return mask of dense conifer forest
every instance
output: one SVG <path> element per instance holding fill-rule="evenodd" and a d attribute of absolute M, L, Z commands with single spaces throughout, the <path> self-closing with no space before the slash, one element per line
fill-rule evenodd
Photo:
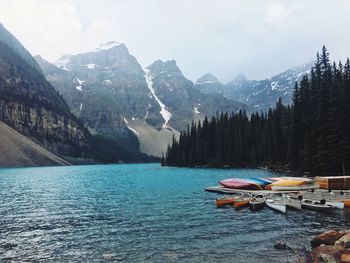
<path fill-rule="evenodd" d="M 275 109 L 271 109 L 266 113 L 254 113 L 249 116 L 243 111 L 231 114 L 227 113 L 218 114 L 210 119 L 206 118 L 201 122 L 191 124 L 186 131 L 181 133 L 179 140 L 173 139 L 172 145 L 168 147 L 166 154 L 162 161 L 164 165 L 177 166 L 241 167 L 264 167 L 288 170 L 296 172 L 308 172 L 313 175 L 325 175 L 348 174 L 350 169 L 350 62 L 348 58 L 344 66 L 341 62 L 331 64 L 326 47 L 323 47 L 321 54 L 317 53 L 316 62 L 310 73 L 304 76 L 300 82 L 295 84 L 293 105 L 289 106 L 283 105 L 281 99 L 277 102 Z"/>

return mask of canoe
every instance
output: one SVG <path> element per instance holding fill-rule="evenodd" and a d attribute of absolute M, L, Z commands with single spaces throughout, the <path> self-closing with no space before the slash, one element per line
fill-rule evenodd
<path fill-rule="evenodd" d="M 278 180 L 270 184 L 265 187 L 266 190 L 273 190 L 273 187 L 292 187 L 300 186 L 300 185 L 304 184 L 304 181 L 297 180 L 293 180 L 277 178 Z"/>
<path fill-rule="evenodd" d="M 345 206 L 343 202 L 334 200 L 329 200 L 331 201 L 326 200 L 326 204 L 328 204 L 328 205 L 336 207 L 338 209 L 344 209 L 344 205 Z"/>
<path fill-rule="evenodd" d="M 258 195 L 254 197 L 249 201 L 249 203 L 250 209 L 253 210 L 258 210 L 262 209 L 265 205 L 265 199 L 262 195 Z"/>
<path fill-rule="evenodd" d="M 262 188 L 262 187 L 255 183 L 246 181 L 246 180 L 241 179 L 237 178 L 229 178 L 231 179 L 227 179 L 219 181 L 219 184 L 223 185 L 225 187 L 235 189 L 254 190 L 261 190 Z"/>
<path fill-rule="evenodd" d="M 303 208 L 315 211 L 324 212 L 331 212 L 335 210 L 336 208 L 333 206 L 327 204 L 323 204 L 320 202 L 312 200 L 304 199 L 306 200 L 302 200 L 302 208 Z"/>
<path fill-rule="evenodd" d="M 286 195 L 282 195 L 283 199 L 283 200 L 286 204 L 286 206 L 294 209 L 300 210 L 302 208 L 301 206 L 301 202 L 299 200 L 291 198 L 290 197 Z"/>
<path fill-rule="evenodd" d="M 350 207 L 350 200 L 342 200 L 342 202 L 343 202 L 345 207 Z"/>
<path fill-rule="evenodd" d="M 339 209 L 344 209 L 345 205 L 344 200 L 342 200 L 341 196 L 333 193 L 327 193 L 329 192 L 324 193 L 320 192 L 319 193 L 313 192 L 305 192 L 303 196 L 306 199 L 317 201 L 319 201 L 323 199 L 326 201 L 326 204 L 333 206 Z"/>
<path fill-rule="evenodd" d="M 219 207 L 229 205 L 233 205 L 234 203 L 235 197 L 222 197 L 224 198 L 220 198 L 216 199 L 216 206 Z"/>
<path fill-rule="evenodd" d="M 244 194 L 240 194 L 242 195 L 230 196 L 226 196 L 221 198 L 217 198 L 216 201 L 216 206 L 219 207 L 229 205 L 234 205 L 235 200 L 245 197 L 248 197 L 248 195 Z"/>
<path fill-rule="evenodd" d="M 259 185 L 259 186 L 263 188 L 267 185 L 271 184 L 272 182 L 272 181 L 262 178 L 251 178 L 247 179 L 244 179 L 248 182 L 254 183 Z"/>
<path fill-rule="evenodd" d="M 318 189 L 319 187 L 319 185 L 317 184 L 313 184 L 295 185 L 286 186 L 274 185 L 273 184 L 269 186 L 271 186 L 271 190 L 276 191 L 302 191 L 314 189 Z"/>
<path fill-rule="evenodd" d="M 314 180 L 309 178 L 303 177 L 280 177 L 280 178 L 288 180 L 300 181 L 307 182 L 313 182 Z"/>
<path fill-rule="evenodd" d="M 271 178 L 264 178 L 267 180 L 271 181 L 272 183 L 281 181 L 286 180 L 286 179 L 278 177 L 273 177 Z"/>
<path fill-rule="evenodd" d="M 284 201 L 276 199 L 271 198 L 267 198 L 265 202 L 268 207 L 279 212 L 286 213 L 286 203 Z"/>
<path fill-rule="evenodd" d="M 251 200 L 251 197 L 244 197 L 242 198 L 236 199 L 234 203 L 234 207 L 237 209 L 248 205 L 250 200 Z"/>

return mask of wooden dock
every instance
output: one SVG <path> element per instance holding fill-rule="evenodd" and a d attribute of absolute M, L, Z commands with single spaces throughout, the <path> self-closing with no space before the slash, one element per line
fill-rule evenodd
<path fill-rule="evenodd" d="M 243 193 L 260 194 L 272 194 L 291 193 L 296 193 L 301 191 L 283 191 L 263 190 L 249 190 L 235 189 L 227 188 L 223 186 L 211 186 L 213 187 L 208 187 L 203 190 L 210 192 L 214 192 L 224 194 L 239 194 Z M 324 192 L 325 193 L 329 191 L 325 189 L 316 189 L 315 191 L 320 193 Z M 332 192 L 336 193 L 340 193 L 341 190 L 332 190 Z M 344 193 L 350 194 L 350 190 L 343 190 Z"/>

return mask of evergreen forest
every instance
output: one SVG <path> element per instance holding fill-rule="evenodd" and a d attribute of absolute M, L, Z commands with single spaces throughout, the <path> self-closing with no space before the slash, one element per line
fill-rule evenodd
<path fill-rule="evenodd" d="M 346 60 L 345 64 L 330 62 L 329 53 L 324 45 L 321 54 L 317 53 L 316 61 L 309 74 L 305 75 L 299 83 L 295 83 L 292 105 L 283 105 L 282 100 L 278 101 L 275 107 L 267 112 L 257 112 L 248 115 L 244 110 L 237 113 L 221 113 L 209 119 L 207 117 L 202 121 L 189 125 L 186 131 L 182 132 L 178 140 L 174 138 L 162 160 L 163 165 L 175 166 L 204 167 L 265 167 L 275 169 L 288 170 L 299 173 L 308 173 L 312 175 L 333 175 L 348 174 L 350 169 L 350 60 Z"/>

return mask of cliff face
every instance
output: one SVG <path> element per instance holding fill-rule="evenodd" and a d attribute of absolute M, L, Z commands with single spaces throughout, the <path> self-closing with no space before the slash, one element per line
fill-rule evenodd
<path fill-rule="evenodd" d="M 193 120 L 197 121 L 203 119 L 205 115 L 212 116 L 221 111 L 233 112 L 247 107 L 241 103 L 227 99 L 219 94 L 209 95 L 201 92 L 195 88 L 193 82 L 185 78 L 175 61 L 164 61 L 158 60 L 144 70 L 135 57 L 131 55 L 125 45 L 114 42 L 109 42 L 90 52 L 69 56 L 65 56 L 53 65 L 39 56 L 35 57 L 45 75 L 46 79 L 63 95 L 73 113 L 93 131 L 104 136 L 110 136 L 117 140 L 122 148 L 126 145 L 131 149 L 159 157 L 167 149 L 167 145 L 171 143 L 173 135 L 177 136 Z"/>
<path fill-rule="evenodd" d="M 87 141 L 89 134 L 85 128 L 70 111 L 68 107 L 62 98 L 46 80 L 36 62 L 17 40 L 0 24 L 0 120 L 24 135 L 30 138 L 44 146 L 48 149 L 60 155 L 77 157 L 88 155 L 88 150 Z"/>
<path fill-rule="evenodd" d="M 124 44 L 112 43 L 107 47 L 99 48 L 90 52 L 74 55 L 66 59 L 64 66 L 60 67 L 56 67 L 39 57 L 35 57 L 38 63 L 44 72 L 47 80 L 63 95 L 73 113 L 77 116 L 90 128 L 100 133 L 118 135 L 126 137 L 130 136 L 130 131 L 127 127 L 127 121 L 135 119 L 141 119 L 152 125 L 161 125 L 162 120 L 159 106 L 149 93 L 149 90 L 144 76 L 144 72 L 134 56 L 131 55 Z"/>

